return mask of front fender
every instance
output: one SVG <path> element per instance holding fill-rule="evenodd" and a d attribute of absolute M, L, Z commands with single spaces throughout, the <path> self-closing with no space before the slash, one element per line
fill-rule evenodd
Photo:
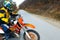
<path fill-rule="evenodd" d="M 35 26 L 31 24 L 27 23 L 25 23 L 24 26 L 32 28 L 35 28 Z"/>

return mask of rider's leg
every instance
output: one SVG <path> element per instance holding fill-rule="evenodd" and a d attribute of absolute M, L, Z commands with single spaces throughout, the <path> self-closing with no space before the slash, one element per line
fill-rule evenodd
<path fill-rule="evenodd" d="M 6 32 L 9 28 L 9 26 L 5 24 L 1 24 L 1 26 L 4 32 Z"/>
<path fill-rule="evenodd" d="M 9 28 L 9 26 L 5 24 L 2 24 L 1 26 L 4 32 L 5 32 L 5 36 L 6 40 L 8 40 L 10 31 L 8 28 Z"/>

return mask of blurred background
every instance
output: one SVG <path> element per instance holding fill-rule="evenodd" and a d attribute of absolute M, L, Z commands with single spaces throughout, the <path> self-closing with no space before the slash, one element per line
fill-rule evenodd
<path fill-rule="evenodd" d="M 60 0 L 27 0 L 20 5 L 20 9 L 23 9 L 35 14 L 41 15 L 46 17 L 53 18 L 59 20 L 60 20 Z"/>

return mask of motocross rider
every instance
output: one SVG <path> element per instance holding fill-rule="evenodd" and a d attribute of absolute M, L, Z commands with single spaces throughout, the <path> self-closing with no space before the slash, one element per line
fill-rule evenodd
<path fill-rule="evenodd" d="M 17 14 L 14 14 L 18 11 L 13 10 L 12 6 L 13 7 L 15 6 L 12 4 L 13 3 L 8 0 L 6 0 L 5 2 L 4 0 L 3 6 L 4 7 L 0 6 L 0 24 L 2 28 L 5 33 L 5 36 L 7 36 L 6 40 L 9 40 L 7 39 L 9 36 L 9 34 L 11 30 L 9 30 L 10 24 L 10 20 L 11 22 L 10 17 L 12 17 Z M 16 9 L 16 8 L 15 7 L 15 9 Z"/>

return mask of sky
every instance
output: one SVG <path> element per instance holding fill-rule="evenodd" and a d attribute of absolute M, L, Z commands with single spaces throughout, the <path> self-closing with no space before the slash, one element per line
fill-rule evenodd
<path fill-rule="evenodd" d="M 13 0 L 13 2 L 16 2 L 17 6 L 17 7 L 26 0 Z"/>

